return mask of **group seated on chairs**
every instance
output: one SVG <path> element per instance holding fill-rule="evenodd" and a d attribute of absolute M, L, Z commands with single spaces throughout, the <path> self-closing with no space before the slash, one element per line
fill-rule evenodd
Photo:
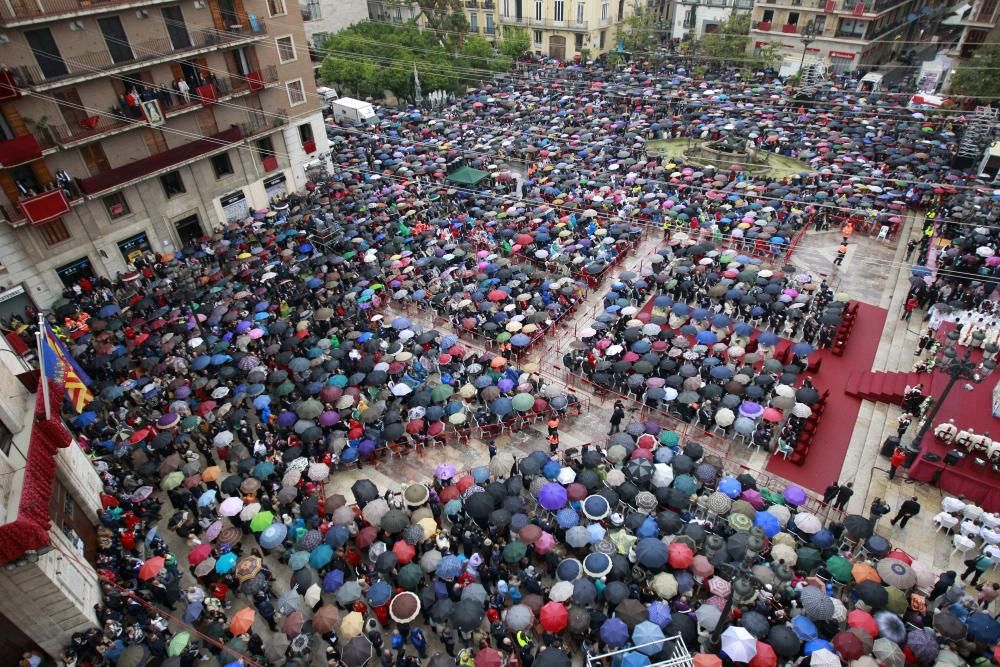
<path fill-rule="evenodd" d="M 947 421 L 937 425 L 934 430 L 934 436 L 943 443 L 952 447 L 952 451 L 948 454 L 959 461 L 967 455 L 972 455 L 974 463 L 981 466 L 990 464 L 995 472 L 1000 472 L 1000 441 L 994 441 L 988 431 L 978 435 L 972 428 L 959 429 L 952 418 Z"/>
<path fill-rule="evenodd" d="M 937 532 L 944 531 L 951 535 L 953 551 L 964 554 L 978 547 L 979 551 L 1000 564 L 1000 516 L 985 511 L 974 503 L 968 501 L 962 494 L 957 497 L 948 496 L 942 499 L 941 510 L 933 519 Z"/>

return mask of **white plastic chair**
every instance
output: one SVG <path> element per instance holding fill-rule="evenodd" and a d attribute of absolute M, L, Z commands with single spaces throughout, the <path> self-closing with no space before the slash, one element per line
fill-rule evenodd
<path fill-rule="evenodd" d="M 957 518 L 949 514 L 941 513 L 935 517 L 934 521 L 938 526 L 935 532 L 941 532 L 941 530 L 950 530 L 957 526 L 959 522 Z"/>
<path fill-rule="evenodd" d="M 955 555 L 957 553 L 964 557 L 966 553 L 976 546 L 972 540 L 960 534 L 957 534 L 952 537 L 953 547 L 950 557 Z"/>

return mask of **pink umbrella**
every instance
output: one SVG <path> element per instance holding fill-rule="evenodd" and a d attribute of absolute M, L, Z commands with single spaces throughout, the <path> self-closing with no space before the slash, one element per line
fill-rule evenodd
<path fill-rule="evenodd" d="M 777 408 L 769 407 L 764 410 L 763 415 L 763 420 L 770 422 L 780 422 L 782 418 L 782 413 Z"/>
<path fill-rule="evenodd" d="M 741 493 L 741 499 L 744 500 L 757 510 L 762 510 L 765 504 L 764 500 L 760 492 L 754 489 L 747 489 Z"/>
<path fill-rule="evenodd" d="M 243 500 L 238 497 L 230 497 L 223 501 L 219 508 L 219 512 L 221 516 L 230 517 L 238 515 L 240 513 L 244 506 Z"/>
<path fill-rule="evenodd" d="M 548 532 L 543 532 L 539 538 L 535 541 L 534 546 L 535 551 L 541 554 L 544 554 L 551 550 L 555 543 L 554 537 Z"/>

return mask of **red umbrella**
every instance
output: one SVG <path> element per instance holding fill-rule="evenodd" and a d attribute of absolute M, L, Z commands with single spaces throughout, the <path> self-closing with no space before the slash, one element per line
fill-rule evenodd
<path fill-rule="evenodd" d="M 439 493 L 439 498 L 442 503 L 446 503 L 451 500 L 458 498 L 460 495 L 460 491 L 454 485 L 450 485 L 443 488 Z"/>
<path fill-rule="evenodd" d="M 912 557 L 904 551 L 896 549 L 892 551 L 887 554 L 886 558 L 891 558 L 899 560 L 907 564 L 908 565 L 912 565 L 913 561 Z"/>
<path fill-rule="evenodd" d="M 196 546 L 188 555 L 187 559 L 190 565 L 196 565 L 203 561 L 211 555 L 212 549 L 212 545 L 209 543 L 203 543 Z"/>
<path fill-rule="evenodd" d="M 858 636 L 850 632 L 842 631 L 833 637 L 832 644 L 843 659 L 848 661 L 855 660 L 861 657 L 866 651 L 863 643 Z"/>
<path fill-rule="evenodd" d="M 763 419 L 766 421 L 776 423 L 781 421 L 782 417 L 782 413 L 775 408 L 769 407 L 764 410 L 763 415 Z"/>
<path fill-rule="evenodd" d="M 413 559 L 415 555 L 415 547 L 403 540 L 398 540 L 393 546 L 392 551 L 396 554 L 399 564 L 404 565 L 410 563 Z"/>
<path fill-rule="evenodd" d="M 495 302 L 503 301 L 508 297 L 507 293 L 501 290 L 491 290 L 487 295 L 488 300 Z"/>
<path fill-rule="evenodd" d="M 668 550 L 668 562 L 671 567 L 677 569 L 683 569 L 687 568 L 692 564 L 694 555 L 690 546 L 681 542 L 677 542 L 669 545 Z"/>
<path fill-rule="evenodd" d="M 359 531 L 356 540 L 357 545 L 362 549 L 368 549 L 376 540 L 378 536 L 378 530 L 373 526 L 367 526 Z"/>
<path fill-rule="evenodd" d="M 460 493 L 463 493 L 470 488 L 475 485 L 475 482 L 471 475 L 465 475 L 457 481 L 455 485 Z"/>
<path fill-rule="evenodd" d="M 165 559 L 159 556 L 155 556 L 146 560 L 141 567 L 139 571 L 138 578 L 144 581 L 154 578 L 158 573 L 162 571 L 165 565 Z"/>
<path fill-rule="evenodd" d="M 755 657 L 749 662 L 749 667 L 777 667 L 778 662 L 776 654 L 772 647 L 768 644 L 757 640 L 757 651 Z"/>
<path fill-rule="evenodd" d="M 847 625 L 851 628 L 855 628 L 863 631 L 870 635 L 873 639 L 879 636 L 879 629 L 877 623 L 871 614 L 862 610 L 853 610 L 848 614 L 847 621 Z"/>
<path fill-rule="evenodd" d="M 653 435 L 647 433 L 640 436 L 636 442 L 636 443 L 639 448 L 650 449 L 655 449 L 657 442 Z"/>
<path fill-rule="evenodd" d="M 135 432 L 130 438 L 130 442 L 133 444 L 136 444 L 144 440 L 152 434 L 152 429 L 145 428 Z"/>
<path fill-rule="evenodd" d="M 420 419 L 415 419 L 408 422 L 406 428 L 407 433 L 416 435 L 422 433 L 424 426 L 424 421 Z"/>
<path fill-rule="evenodd" d="M 563 604 L 553 601 L 551 601 L 542 606 L 540 613 L 540 621 L 543 627 L 547 632 L 554 633 L 559 633 L 567 627 L 569 618 L 569 612 Z"/>
<path fill-rule="evenodd" d="M 478 651 L 475 657 L 474 662 L 475 667 L 501 667 L 503 660 L 501 655 L 497 650 L 490 648 L 486 648 Z"/>

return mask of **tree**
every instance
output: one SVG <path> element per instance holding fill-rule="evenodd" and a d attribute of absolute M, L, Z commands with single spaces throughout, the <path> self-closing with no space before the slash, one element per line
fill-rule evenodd
<path fill-rule="evenodd" d="M 503 38 L 500 44 L 501 53 L 515 61 L 522 57 L 531 48 L 531 37 L 526 29 L 519 28 L 505 27 L 503 31 Z"/>
<path fill-rule="evenodd" d="M 705 34 L 698 46 L 700 53 L 708 58 L 722 62 L 731 61 L 739 61 L 746 58 L 750 41 L 750 13 L 733 13 L 728 18 L 719 28 L 717 33 Z"/>
<path fill-rule="evenodd" d="M 992 44 L 984 44 L 975 51 L 971 59 L 959 66 L 951 77 L 949 92 L 958 95 L 965 95 L 984 98 L 994 98 L 1000 96 L 1000 77 L 993 76 L 988 73 L 1000 68 L 1000 45 Z"/>
<path fill-rule="evenodd" d="M 659 33 L 654 12 L 649 9 L 636 4 L 633 14 L 625 18 L 625 21 L 618 25 L 618 39 L 622 42 L 624 50 L 632 52 L 637 51 L 647 51 L 655 49 L 659 44 Z"/>

